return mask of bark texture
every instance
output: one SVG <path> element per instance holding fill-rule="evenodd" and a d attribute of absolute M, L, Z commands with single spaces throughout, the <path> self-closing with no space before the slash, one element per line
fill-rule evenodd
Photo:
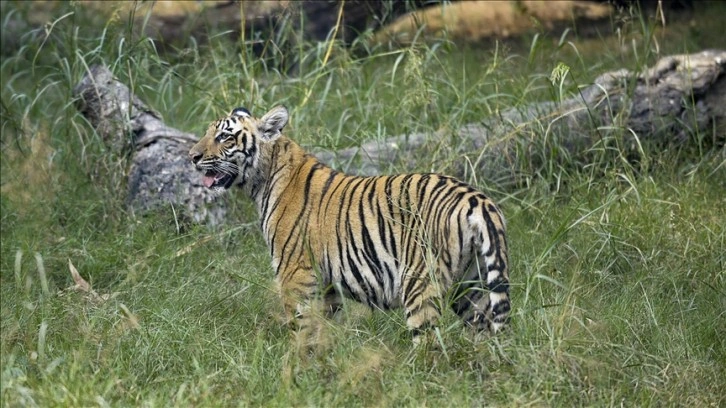
<path fill-rule="evenodd" d="M 74 88 L 78 109 L 89 121 L 109 147 L 131 152 L 131 161 L 128 176 L 128 191 L 126 200 L 131 209 L 142 213 L 159 207 L 171 205 L 180 217 L 214 225 L 222 222 L 226 213 L 224 199 L 216 200 L 215 194 L 202 185 L 202 178 L 188 161 L 188 152 L 199 136 L 172 128 L 163 123 L 160 115 L 152 110 L 129 90 L 127 86 L 116 80 L 106 66 L 94 65 Z"/>
<path fill-rule="evenodd" d="M 352 173 L 370 175 L 386 172 L 394 165 L 412 169 L 417 161 L 432 160 L 432 152 L 444 152 L 443 157 L 461 157 L 453 167 L 452 173 L 475 172 L 477 176 L 504 185 L 519 171 L 521 165 L 543 157 L 542 149 L 561 149 L 568 154 L 579 154 L 601 143 L 612 134 L 619 134 L 620 148 L 636 150 L 642 143 L 681 144 L 694 140 L 693 135 L 707 135 L 709 143 L 722 149 L 726 136 L 726 50 L 708 50 L 693 54 L 664 57 L 643 72 L 620 70 L 603 74 L 572 98 L 557 102 L 545 102 L 508 110 L 457 129 L 447 129 L 436 132 L 394 136 L 382 142 L 368 142 L 359 147 L 333 151 L 318 150 L 316 154 L 322 161 Z M 182 209 L 196 222 L 220 223 L 225 215 L 225 201 L 215 201 L 214 195 L 201 184 L 201 178 L 188 162 L 187 153 L 197 136 L 166 126 L 159 116 L 136 97 L 103 66 L 94 66 L 74 89 L 80 110 L 109 145 L 120 149 L 131 148 L 133 152 L 128 184 L 128 202 L 132 209 L 143 211 L 170 203 Z"/>
<path fill-rule="evenodd" d="M 722 146 L 726 137 L 726 50 L 707 50 L 695 54 L 668 56 L 661 59 L 652 67 L 640 73 L 622 69 L 600 75 L 593 84 L 581 90 L 578 95 L 560 102 L 545 102 L 507 110 L 476 123 L 468 124 L 458 129 L 446 129 L 433 133 L 418 133 L 391 137 L 382 142 L 370 142 L 357 147 L 333 152 L 321 150 L 315 153 L 322 161 L 341 166 L 347 165 L 350 170 L 359 174 L 371 175 L 386 171 L 392 163 L 410 167 L 419 160 L 431 160 L 431 152 L 446 150 L 446 156 L 462 158 L 464 165 L 454 166 L 453 172 L 458 174 L 472 168 L 482 177 L 505 184 L 522 162 L 531 163 L 543 148 L 563 149 L 569 154 L 578 154 L 600 143 L 610 135 L 626 133 L 625 148 L 637 149 L 639 143 L 679 144 L 687 143 L 694 134 L 713 135 L 712 144 Z"/>

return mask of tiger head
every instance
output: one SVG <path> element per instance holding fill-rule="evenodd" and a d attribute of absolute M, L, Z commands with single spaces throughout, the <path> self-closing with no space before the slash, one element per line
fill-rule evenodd
<path fill-rule="evenodd" d="M 259 119 L 252 116 L 246 108 L 240 107 L 235 109 L 227 116 L 211 123 L 203 137 L 190 149 L 189 156 L 196 169 L 203 173 L 203 183 L 206 187 L 220 191 L 225 190 L 234 185 L 244 186 L 247 181 L 257 172 L 260 161 L 261 150 L 264 144 L 272 142 L 281 136 L 281 131 L 287 123 L 289 117 L 288 110 L 283 106 L 276 106 Z"/>

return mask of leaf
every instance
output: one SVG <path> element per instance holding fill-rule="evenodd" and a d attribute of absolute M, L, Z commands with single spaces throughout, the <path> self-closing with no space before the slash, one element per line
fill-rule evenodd
<path fill-rule="evenodd" d="M 101 303 L 118 296 L 118 291 L 111 294 L 99 294 L 93 290 L 89 282 L 86 281 L 80 274 L 70 259 L 68 261 L 69 269 L 75 284 L 59 292 L 59 296 L 63 296 L 66 292 L 73 291 L 77 291 L 86 294 L 85 298 L 94 303 Z"/>
<path fill-rule="evenodd" d="M 75 283 L 74 289 L 83 291 L 84 292 L 90 293 L 92 292 L 90 284 L 85 280 L 81 276 L 75 267 L 72 263 L 70 259 L 68 259 L 68 263 L 70 272 Z"/>
<path fill-rule="evenodd" d="M 178 250 L 175 254 L 175 258 L 189 253 L 197 247 L 209 241 L 213 238 L 211 235 L 208 235 L 191 244 L 183 248 Z"/>
<path fill-rule="evenodd" d="M 124 316 L 126 319 L 126 327 L 133 329 L 139 329 L 140 327 L 139 320 L 137 316 L 131 312 L 125 304 L 121 303 L 120 302 L 119 306 L 122 311 Z"/>

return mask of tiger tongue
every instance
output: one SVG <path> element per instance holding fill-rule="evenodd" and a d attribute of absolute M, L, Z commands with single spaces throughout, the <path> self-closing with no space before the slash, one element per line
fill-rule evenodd
<path fill-rule="evenodd" d="M 205 175 L 203 177 L 203 183 L 205 187 L 209 188 L 214 184 L 216 180 L 215 176 Z"/>

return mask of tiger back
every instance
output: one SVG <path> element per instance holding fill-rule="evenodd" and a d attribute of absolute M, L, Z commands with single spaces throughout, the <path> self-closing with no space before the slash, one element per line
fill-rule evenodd
<path fill-rule="evenodd" d="M 190 159 L 203 175 L 204 186 L 221 191 L 238 185 L 255 201 L 260 218 L 261 228 L 272 257 L 272 263 L 286 315 L 301 331 L 310 330 L 309 316 L 314 302 L 321 301 L 327 314 L 331 315 L 341 308 L 343 296 L 351 298 L 375 308 L 385 309 L 403 307 L 407 324 L 417 342 L 425 329 L 435 325 L 444 307 L 450 305 L 455 313 L 474 329 L 496 332 L 508 323 L 510 309 L 507 247 L 504 218 L 497 206 L 481 192 L 454 178 L 436 174 L 411 174 L 365 177 L 344 174 L 325 165 L 281 133 L 289 118 L 287 108 L 277 106 L 258 119 L 245 108 L 237 108 L 226 117 L 212 123 L 203 137 L 190 151 Z"/>

